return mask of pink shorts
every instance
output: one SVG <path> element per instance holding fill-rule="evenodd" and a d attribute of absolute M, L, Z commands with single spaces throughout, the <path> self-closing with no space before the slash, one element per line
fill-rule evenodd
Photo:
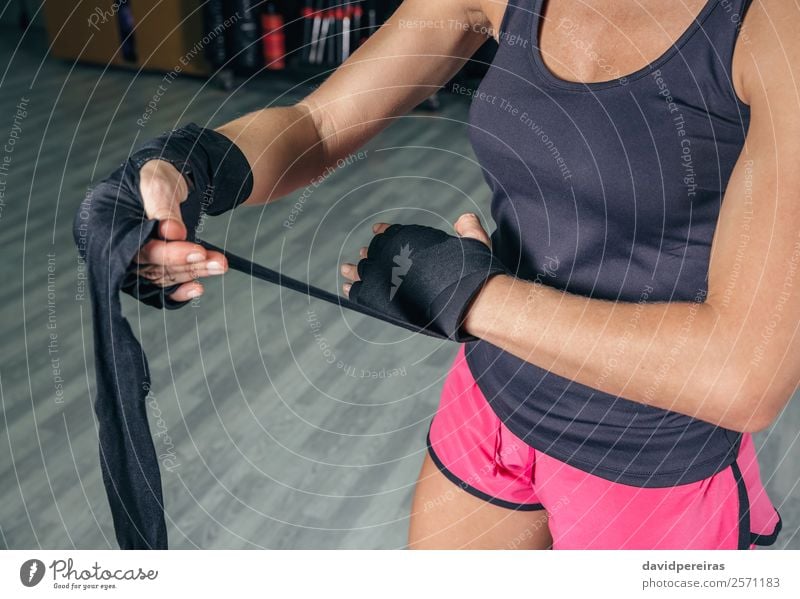
<path fill-rule="evenodd" d="M 741 549 L 775 543 L 782 522 L 762 485 L 752 437 L 744 435 L 736 462 L 708 479 L 669 488 L 642 488 L 613 482 L 570 466 L 528 446 L 511 432 L 496 416 L 478 387 L 465 360 L 463 346 L 444 384 L 439 408 L 431 424 L 428 441 L 430 455 L 443 474 L 466 491 L 493 504 L 516 510 L 547 510 L 554 549 Z"/>

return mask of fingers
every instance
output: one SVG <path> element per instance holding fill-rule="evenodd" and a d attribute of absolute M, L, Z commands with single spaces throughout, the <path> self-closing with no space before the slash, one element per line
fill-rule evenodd
<path fill-rule="evenodd" d="M 350 281 L 356 281 L 361 280 L 357 271 L 357 266 L 351 263 L 343 263 L 340 268 L 340 271 L 343 276 Z"/>
<path fill-rule="evenodd" d="M 353 283 L 361 281 L 358 272 L 357 265 L 350 263 L 343 263 L 340 267 L 340 271 L 343 276 L 351 282 L 349 282 L 342 285 L 343 294 L 349 298 L 350 293 Z M 373 224 L 372 228 L 373 234 L 378 235 L 384 233 L 390 224 L 381 222 Z M 361 247 L 359 251 L 359 256 L 362 260 L 367 258 L 368 252 L 368 247 Z"/>
<path fill-rule="evenodd" d="M 477 216 L 472 213 L 467 213 L 461 215 L 454 225 L 456 233 L 461 237 L 465 237 L 474 239 L 490 247 L 491 247 L 491 239 L 481 224 Z"/>
<path fill-rule="evenodd" d="M 136 262 L 144 264 L 154 264 L 166 266 L 191 264 L 203 262 L 208 260 L 207 252 L 204 247 L 198 244 L 182 241 L 151 240 L 142 247 L 135 258 Z"/>
<path fill-rule="evenodd" d="M 170 299 L 180 302 L 190 300 L 201 296 L 204 290 L 202 284 L 196 281 L 192 281 L 194 282 L 182 284 L 176 291 L 169 295 Z"/>
<path fill-rule="evenodd" d="M 342 289 L 345 296 L 349 298 L 350 291 L 352 286 L 352 283 L 360 281 L 360 277 L 358 273 L 358 269 L 357 265 L 350 263 L 343 263 L 340 268 L 340 271 L 343 276 L 350 281 L 342 285 Z M 360 251 L 360 255 L 362 259 L 366 258 L 367 251 L 365 247 L 362 247 Z"/>
<path fill-rule="evenodd" d="M 202 277 L 222 275 L 227 271 L 228 265 L 224 255 L 218 252 L 208 252 L 208 258 L 205 262 L 192 264 L 182 264 L 167 266 L 156 264 L 143 264 L 137 270 L 139 275 L 157 285 L 165 287 L 177 284 L 183 284 L 169 296 L 174 301 L 186 301 L 201 296 L 204 291 L 204 287 L 197 279 Z"/>
<path fill-rule="evenodd" d="M 219 260 L 211 260 L 204 263 L 165 267 L 160 265 L 147 265 L 141 266 L 138 270 L 138 274 L 156 284 L 163 286 L 168 286 L 177 283 L 184 283 L 198 278 L 210 276 L 221 275 L 225 273 L 227 269 L 227 264 Z"/>

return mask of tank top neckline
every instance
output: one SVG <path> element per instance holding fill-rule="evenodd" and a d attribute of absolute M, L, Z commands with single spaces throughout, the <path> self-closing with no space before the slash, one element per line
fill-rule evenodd
<path fill-rule="evenodd" d="M 532 42 L 528 57 L 544 81 L 553 87 L 576 91 L 593 91 L 610 88 L 623 87 L 632 82 L 645 76 L 662 67 L 678 53 L 682 48 L 701 28 L 703 23 L 717 5 L 720 0 L 707 0 L 702 9 L 678 38 L 659 56 L 649 63 L 633 72 L 611 80 L 587 82 L 571 81 L 556 76 L 545 64 L 540 49 L 539 32 L 543 6 L 545 0 L 534 0 L 533 9 L 528 9 L 528 28 Z M 510 5 L 514 0 L 509 0 Z"/>

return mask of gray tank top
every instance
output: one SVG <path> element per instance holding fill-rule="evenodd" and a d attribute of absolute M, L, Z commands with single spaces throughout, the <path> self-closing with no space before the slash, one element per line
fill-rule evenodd
<path fill-rule="evenodd" d="M 705 301 L 710 250 L 722 199 L 749 125 L 749 108 L 735 96 L 731 76 L 733 50 L 749 0 L 709 0 L 694 22 L 665 53 L 649 65 L 623 78 L 609 70 L 609 82 L 583 84 L 559 79 L 544 65 L 537 43 L 543 0 L 509 0 L 501 28 L 499 50 L 470 107 L 470 139 L 492 193 L 492 215 L 497 227 L 492 236 L 495 253 L 522 279 L 534 280 L 574 294 L 621 302 Z M 693 482 L 713 475 L 734 462 L 742 435 L 684 415 L 640 404 L 556 375 L 479 340 L 466 346 L 467 361 L 476 381 L 496 413 L 515 434 L 537 450 L 606 479 L 641 487 L 663 487 Z M 660 395 L 659 380 L 671 376 L 668 371 L 654 375 L 652 393 Z M 576 48 L 590 49 L 576 38 Z"/>

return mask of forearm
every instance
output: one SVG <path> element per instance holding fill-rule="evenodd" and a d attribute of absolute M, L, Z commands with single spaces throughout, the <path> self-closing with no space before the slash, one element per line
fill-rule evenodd
<path fill-rule="evenodd" d="M 740 366 L 732 345 L 724 336 L 725 326 L 717 310 L 708 303 L 681 302 L 653 303 L 644 295 L 638 303 L 611 302 L 574 295 L 537 283 L 527 282 L 507 276 L 498 276 L 489 281 L 473 304 L 465 323 L 468 331 L 522 359 L 584 385 L 637 402 L 682 413 L 732 429 L 750 428 L 749 399 L 736 382 L 742 379 L 733 371 Z"/>
<path fill-rule="evenodd" d="M 294 106 L 266 108 L 243 116 L 216 129 L 236 143 L 248 160 L 253 174 L 253 191 L 245 204 L 252 205 L 263 204 L 277 199 L 306 184 L 323 171 L 328 159 L 313 116 L 306 106 L 299 104 Z"/>

